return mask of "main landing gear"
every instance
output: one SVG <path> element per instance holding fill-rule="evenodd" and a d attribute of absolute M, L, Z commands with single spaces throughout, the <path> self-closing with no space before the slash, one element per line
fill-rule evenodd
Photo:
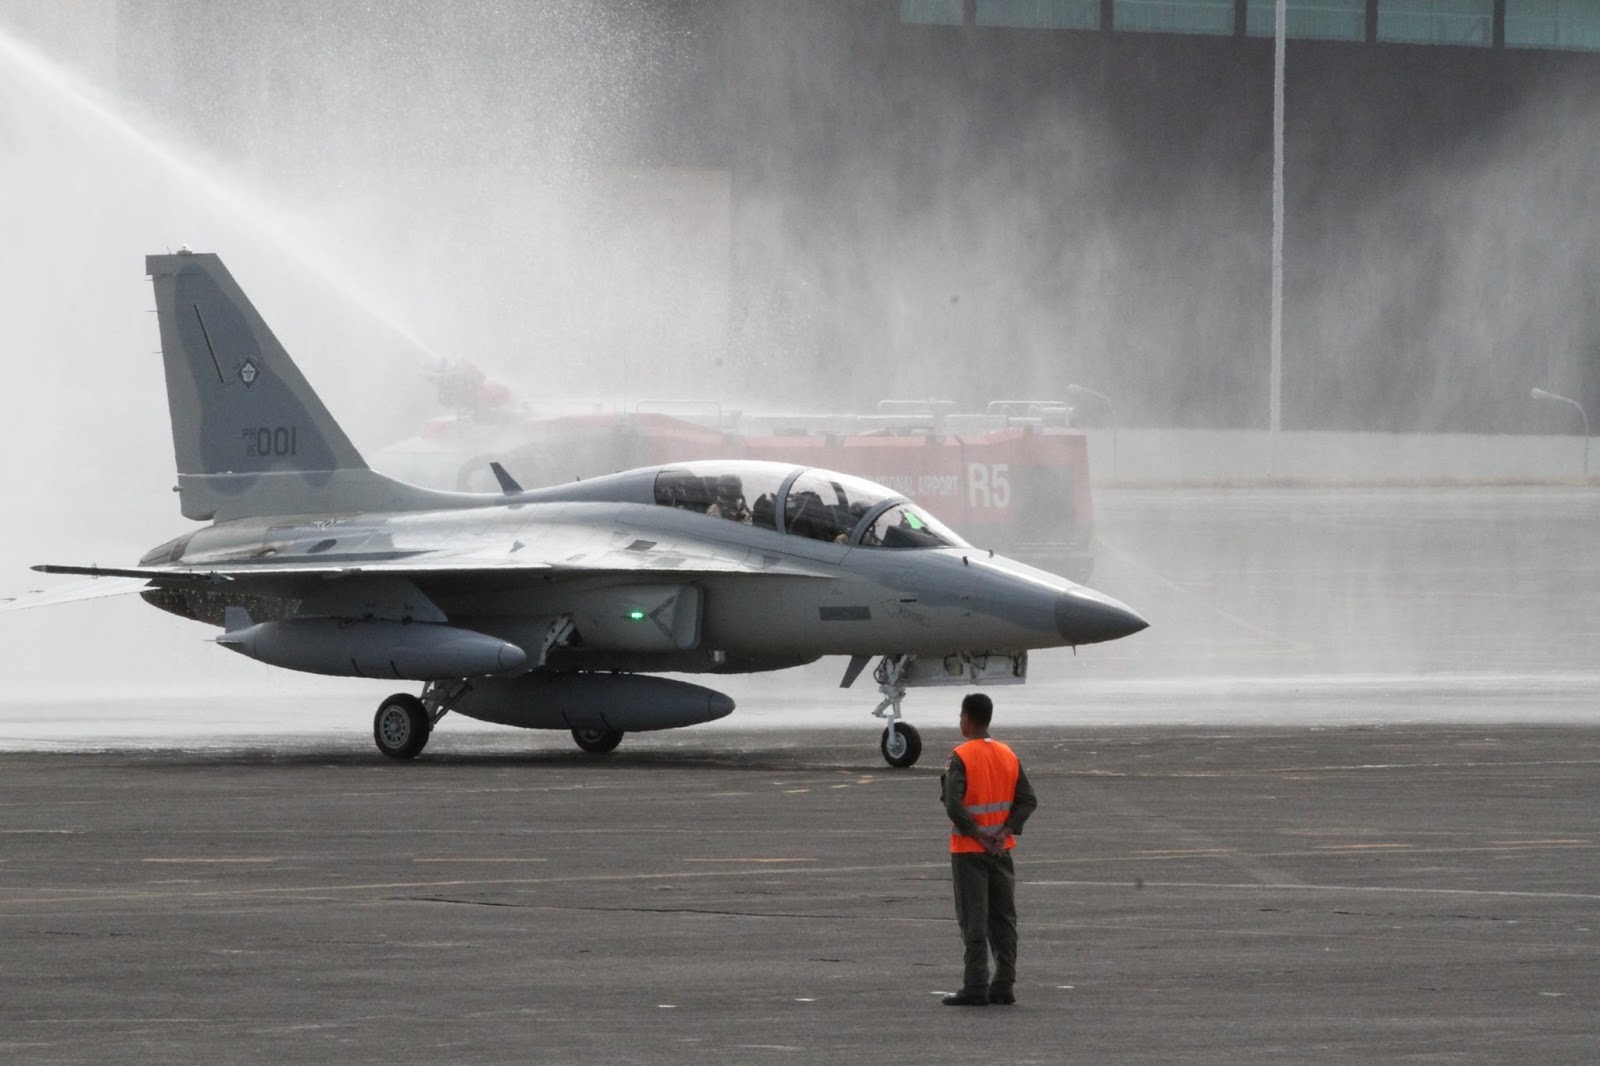
<path fill-rule="evenodd" d="M 432 722 L 420 699 L 409 694 L 403 693 L 393 695 L 384 700 L 376 713 L 374 721 L 374 735 L 378 750 L 388 757 L 405 759 L 414 758 L 423 750 L 431 733 Z"/>
<path fill-rule="evenodd" d="M 421 698 L 404 693 L 392 695 L 381 703 L 374 718 L 374 738 L 379 751 L 392 758 L 407 759 L 416 757 L 425 747 L 435 724 L 472 688 L 468 681 L 431 681 L 424 689 Z"/>
<path fill-rule="evenodd" d="M 901 721 L 901 705 L 906 693 L 904 675 L 913 658 L 908 654 L 894 657 L 885 656 L 874 670 L 874 677 L 884 697 L 873 712 L 875 716 L 886 719 L 887 723 L 880 741 L 880 752 L 889 766 L 897 768 L 906 768 L 916 764 L 922 750 L 920 734 L 915 727 Z"/>
<path fill-rule="evenodd" d="M 418 756 L 426 745 L 435 725 L 472 687 L 468 680 L 429 682 L 420 698 L 402 692 L 386 698 L 379 707 L 374 718 L 374 738 L 379 751 L 392 758 L 409 759 Z M 624 736 L 623 731 L 607 728 L 584 728 L 571 730 L 572 738 L 583 751 L 593 754 L 606 754 L 617 748 Z"/>
<path fill-rule="evenodd" d="M 575 729 L 571 731 L 574 740 L 583 751 L 593 754 L 604 754 L 613 751 L 620 743 L 624 735 L 623 731 L 603 728 L 592 728 L 588 729 Z"/>

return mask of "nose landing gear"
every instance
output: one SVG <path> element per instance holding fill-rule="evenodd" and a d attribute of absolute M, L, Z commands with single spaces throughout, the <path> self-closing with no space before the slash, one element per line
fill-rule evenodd
<path fill-rule="evenodd" d="M 882 658 L 874 671 L 874 678 L 884 697 L 873 712 L 875 716 L 886 719 L 887 724 L 880 741 L 880 752 L 889 766 L 897 768 L 906 768 L 916 764 L 922 750 L 920 734 L 915 727 L 901 721 L 901 705 L 906 693 L 904 676 L 914 658 L 909 655 Z"/>

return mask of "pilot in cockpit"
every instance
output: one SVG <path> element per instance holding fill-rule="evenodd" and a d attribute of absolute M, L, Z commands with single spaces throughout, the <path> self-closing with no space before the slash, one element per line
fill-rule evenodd
<path fill-rule="evenodd" d="M 868 503 L 859 500 L 849 504 L 844 520 L 848 523 L 847 527 L 834 538 L 836 544 L 848 544 L 851 533 L 870 508 Z M 875 543 L 870 527 L 863 538 L 862 543 L 869 546 Z"/>
<path fill-rule="evenodd" d="M 752 517 L 743 495 L 741 479 L 735 475 L 721 475 L 716 478 L 715 499 L 707 510 L 707 514 L 747 524 L 751 523 Z"/>

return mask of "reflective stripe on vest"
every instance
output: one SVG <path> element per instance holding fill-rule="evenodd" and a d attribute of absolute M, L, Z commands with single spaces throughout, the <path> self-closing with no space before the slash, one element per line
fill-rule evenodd
<path fill-rule="evenodd" d="M 956 748 L 954 754 L 961 759 L 966 773 L 966 791 L 963 797 L 963 807 L 980 827 L 1004 825 L 1011 810 L 1020 771 L 1019 760 L 1008 746 L 991 738 L 968 741 Z M 952 831 L 951 852 L 984 852 L 983 845 L 977 838 L 963 835 Z M 1014 840 L 1007 837 L 1006 848 L 1014 847 Z"/>

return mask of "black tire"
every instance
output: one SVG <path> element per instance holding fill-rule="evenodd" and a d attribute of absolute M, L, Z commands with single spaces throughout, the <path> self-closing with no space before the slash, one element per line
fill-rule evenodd
<path fill-rule="evenodd" d="M 894 728 L 898 743 L 895 751 L 891 753 L 889 742 L 889 728 L 885 729 L 880 741 L 880 751 L 884 759 L 893 768 L 907 768 L 915 764 L 919 758 L 922 750 L 920 734 L 915 727 L 900 721 Z"/>
<path fill-rule="evenodd" d="M 571 731 L 574 740 L 581 749 L 592 754 L 602 754 L 611 752 L 619 745 L 624 735 L 623 731 L 601 728 L 594 729 L 575 729 Z"/>
<path fill-rule="evenodd" d="M 407 759 L 416 757 L 427 744 L 432 726 L 428 713 L 418 698 L 408 694 L 396 694 L 387 698 L 379 707 L 374 717 L 374 738 L 380 753 L 393 758 Z"/>

